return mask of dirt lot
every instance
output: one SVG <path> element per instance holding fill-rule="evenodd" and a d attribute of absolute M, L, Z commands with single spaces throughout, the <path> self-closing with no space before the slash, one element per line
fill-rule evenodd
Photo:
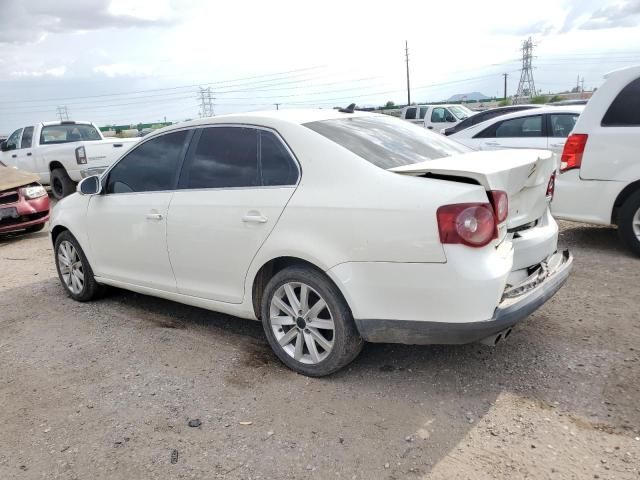
<path fill-rule="evenodd" d="M 640 260 L 620 249 L 615 230 L 563 223 L 561 242 L 572 249 L 576 258 L 574 274 L 559 294 L 513 333 L 509 340 L 496 348 L 474 345 L 459 347 L 415 347 L 369 344 L 351 367 L 326 379 L 308 379 L 282 367 L 267 347 L 259 324 L 118 290 L 96 303 L 80 304 L 67 299 L 56 276 L 47 233 L 0 238 L 0 479 L 140 479 L 217 478 L 476 479 L 564 478 L 640 479 Z M 200 427 L 187 426 L 193 419 L 200 419 Z"/>

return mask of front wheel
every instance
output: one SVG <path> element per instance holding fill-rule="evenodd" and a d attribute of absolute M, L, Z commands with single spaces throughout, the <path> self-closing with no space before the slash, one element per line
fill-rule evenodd
<path fill-rule="evenodd" d="M 262 321 L 267 339 L 274 352 L 283 363 L 294 371 L 310 376 L 316 377 L 328 375 L 349 364 L 360 352 L 364 343 L 357 331 L 350 309 L 337 287 L 322 273 L 309 267 L 296 266 L 287 268 L 279 272 L 268 282 L 262 299 L 261 310 Z"/>
<path fill-rule="evenodd" d="M 86 257 L 81 247 L 73 235 L 68 231 L 63 231 L 56 239 L 54 251 L 55 251 L 55 262 L 60 281 L 70 297 L 77 301 L 83 302 L 88 301 L 99 296 L 103 289 L 95 280 L 92 270 Z"/>
<path fill-rule="evenodd" d="M 637 191 L 628 198 L 622 206 L 619 212 L 618 219 L 619 234 L 624 244 L 632 251 L 640 256 L 640 191 Z"/>

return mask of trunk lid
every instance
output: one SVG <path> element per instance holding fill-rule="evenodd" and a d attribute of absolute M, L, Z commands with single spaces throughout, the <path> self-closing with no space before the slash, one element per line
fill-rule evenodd
<path fill-rule="evenodd" d="M 500 150 L 498 151 L 480 151 L 462 154 L 390 169 L 390 171 L 401 174 L 416 176 L 435 176 L 453 180 L 458 177 L 462 179 L 470 179 L 480 184 L 487 190 L 501 190 L 507 192 L 509 201 L 509 213 L 506 224 L 509 229 L 516 228 L 534 221 L 542 217 L 548 207 L 549 201 L 545 195 L 551 175 L 558 168 L 558 157 L 548 150 Z"/>

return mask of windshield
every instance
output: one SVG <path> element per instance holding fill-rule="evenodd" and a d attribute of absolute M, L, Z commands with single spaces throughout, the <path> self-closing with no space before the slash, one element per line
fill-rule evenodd
<path fill-rule="evenodd" d="M 90 141 L 101 140 L 101 136 L 97 130 L 93 125 L 79 124 L 65 124 L 61 125 L 55 125 L 43 126 L 40 137 L 40 144 L 57 144 L 74 142 L 79 141 Z"/>
<path fill-rule="evenodd" d="M 470 149 L 441 135 L 430 132 L 424 128 L 389 116 L 371 116 L 344 118 L 318 121 L 305 124 L 305 126 L 347 149 L 366 160 L 381 168 L 386 169 L 413 164 L 471 151 Z"/>
<path fill-rule="evenodd" d="M 452 105 L 448 107 L 451 112 L 460 120 L 464 120 L 475 113 L 466 107 L 459 105 Z"/>

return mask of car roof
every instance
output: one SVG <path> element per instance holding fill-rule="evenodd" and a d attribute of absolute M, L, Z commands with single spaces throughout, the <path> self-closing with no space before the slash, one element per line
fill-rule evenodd
<path fill-rule="evenodd" d="M 68 121 L 57 121 L 41 122 L 42 127 L 43 126 L 50 126 L 71 125 L 75 124 L 84 125 L 91 125 L 91 122 L 85 121 L 74 121 L 70 120 Z"/>
<path fill-rule="evenodd" d="M 352 113 L 345 113 L 335 109 L 285 109 L 281 110 L 273 110 L 226 114 L 178 123 L 154 131 L 153 136 L 157 133 L 163 133 L 178 129 L 193 127 L 228 123 L 241 124 L 255 124 L 267 126 L 277 123 L 288 123 L 301 125 L 310 122 L 334 119 L 363 117 L 380 116 L 388 116 L 386 115 L 361 111 L 355 111 Z"/>

